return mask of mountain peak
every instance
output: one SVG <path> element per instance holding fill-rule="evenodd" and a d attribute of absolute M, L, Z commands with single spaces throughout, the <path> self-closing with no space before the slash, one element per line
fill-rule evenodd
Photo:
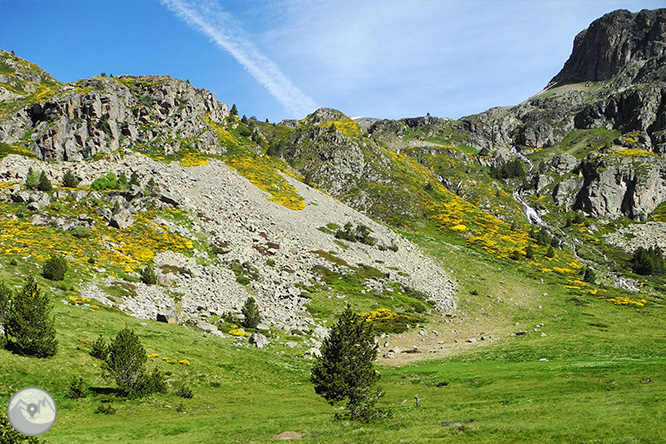
<path fill-rule="evenodd" d="M 645 10 L 635 13 L 625 10 L 616 10 L 594 21 L 588 28 L 577 35 L 574 41 L 572 53 L 562 69 L 550 82 L 549 86 L 590 81 L 601 81 L 610 79 L 632 65 L 662 56 L 666 53 L 666 8 L 655 10 Z"/>

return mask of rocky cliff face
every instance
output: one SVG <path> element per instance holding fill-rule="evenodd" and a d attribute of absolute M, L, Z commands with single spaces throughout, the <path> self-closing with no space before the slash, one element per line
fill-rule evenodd
<path fill-rule="evenodd" d="M 590 81 L 602 81 L 611 79 L 628 68 L 640 66 L 652 59 L 660 59 L 666 52 L 666 10 L 646 10 L 633 14 L 626 10 L 618 10 L 605 15 L 591 24 L 588 28 L 576 36 L 572 53 L 560 73 L 553 78 L 550 84 L 552 86 Z"/>
<path fill-rule="evenodd" d="M 543 148 L 559 143 L 567 132 L 573 129 L 606 128 L 627 132 L 637 130 L 648 132 L 654 151 L 666 150 L 666 112 L 664 108 L 666 93 L 666 9 L 631 14 L 627 11 L 618 11 L 605 15 L 576 37 L 573 53 L 560 73 L 554 77 L 545 90 L 518 106 L 494 109 L 478 115 L 463 119 L 468 143 L 473 146 L 493 149 L 513 142 L 532 148 Z"/>
<path fill-rule="evenodd" d="M 227 105 L 218 102 L 214 93 L 196 89 L 187 83 L 164 76 L 131 77 L 125 76 L 111 78 L 97 77 L 63 85 L 56 82 L 49 76 L 25 69 L 27 63 L 4 51 L 0 55 L 8 73 L 0 81 L 3 91 L 13 90 L 15 94 L 3 101 L 0 119 L 0 143 L 8 145 L 23 145 L 42 159 L 76 161 L 122 148 L 139 148 L 159 150 L 166 155 L 179 150 L 183 144 L 207 153 L 221 150 L 209 122 L 222 123 L 229 113 Z M 18 90 L 14 86 L 17 82 L 34 86 Z M 32 83 L 17 79 L 30 78 Z"/>

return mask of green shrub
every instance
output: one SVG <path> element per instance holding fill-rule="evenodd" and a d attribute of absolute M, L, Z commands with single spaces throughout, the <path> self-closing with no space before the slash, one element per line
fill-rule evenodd
<path fill-rule="evenodd" d="M 103 176 L 97 179 L 91 183 L 91 188 L 97 191 L 118 189 L 118 180 L 114 172 L 110 172 Z"/>
<path fill-rule="evenodd" d="M 46 174 L 43 170 L 39 177 L 37 188 L 40 191 L 49 192 L 47 191 L 52 191 L 53 188 L 51 183 Z"/>
<path fill-rule="evenodd" d="M 14 258 L 12 258 L 9 263 L 9 265 L 15 266 L 19 264 L 18 263 L 16 259 Z"/>
<path fill-rule="evenodd" d="M 62 183 L 63 186 L 69 188 L 74 188 L 77 186 L 80 181 L 70 170 L 67 170 L 64 174 L 63 176 Z"/>
<path fill-rule="evenodd" d="M 124 172 L 123 173 L 122 172 L 118 178 L 118 181 L 117 181 L 119 188 L 123 189 L 127 189 L 128 187 L 128 181 L 127 177 Z"/>
<path fill-rule="evenodd" d="M 114 415 L 118 411 L 114 408 L 112 408 L 111 404 L 107 403 L 101 403 L 97 408 L 94 413 L 97 414 Z"/>
<path fill-rule="evenodd" d="M 243 321 L 240 324 L 246 328 L 256 328 L 259 323 L 260 323 L 261 319 L 258 307 L 254 298 L 252 297 L 248 297 L 241 311 L 244 317 Z"/>
<path fill-rule="evenodd" d="M 87 390 L 84 384 L 82 376 L 78 378 L 74 377 L 70 384 L 68 392 L 65 396 L 70 399 L 81 399 L 87 397 Z"/>
<path fill-rule="evenodd" d="M 151 264 L 147 265 L 142 269 L 140 278 L 143 283 L 147 285 L 152 285 L 156 284 L 157 280 L 157 278 L 154 270 Z"/>
<path fill-rule="evenodd" d="M 175 394 L 180 397 L 182 398 L 191 399 L 193 396 L 193 392 L 191 388 L 184 383 L 176 390 Z"/>
<path fill-rule="evenodd" d="M 66 259 L 59 255 L 53 255 L 46 261 L 43 267 L 42 274 L 44 278 L 54 281 L 59 281 L 63 280 L 68 267 Z"/>
<path fill-rule="evenodd" d="M 73 236 L 80 239 L 86 238 L 90 237 L 91 233 L 91 230 L 80 225 L 78 225 L 70 230 L 69 229 L 69 233 Z"/>

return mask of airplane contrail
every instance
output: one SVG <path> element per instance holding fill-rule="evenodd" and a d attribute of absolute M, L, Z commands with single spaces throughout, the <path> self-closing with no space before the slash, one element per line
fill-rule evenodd
<path fill-rule="evenodd" d="M 265 87 L 272 96 L 276 98 L 293 117 L 303 117 L 317 108 L 315 101 L 293 85 L 280 69 L 277 64 L 263 54 L 250 40 L 243 29 L 236 23 L 231 14 L 224 11 L 214 1 L 180 0 L 159 0 L 167 7 L 193 28 L 205 34 L 221 48 L 228 52 L 261 84 Z"/>

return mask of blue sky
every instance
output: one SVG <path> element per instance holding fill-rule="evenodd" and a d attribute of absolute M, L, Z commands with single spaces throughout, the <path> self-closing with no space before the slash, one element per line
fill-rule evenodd
<path fill-rule="evenodd" d="M 104 73 L 118 75 L 164 74 L 190 81 L 193 86 L 214 91 L 220 101 L 237 104 L 240 113 L 274 122 L 287 118 L 301 118 L 318 107 L 333 107 L 350 116 L 393 118 L 431 115 L 454 118 L 478 113 L 492 107 L 517 104 L 540 91 L 561 68 L 571 52 L 574 36 L 597 18 L 618 8 L 633 11 L 662 7 L 662 1 L 638 0 L 613 1 L 595 0 L 525 1 L 377 0 L 0 0 L 0 47 L 37 64 L 64 83 Z"/>

